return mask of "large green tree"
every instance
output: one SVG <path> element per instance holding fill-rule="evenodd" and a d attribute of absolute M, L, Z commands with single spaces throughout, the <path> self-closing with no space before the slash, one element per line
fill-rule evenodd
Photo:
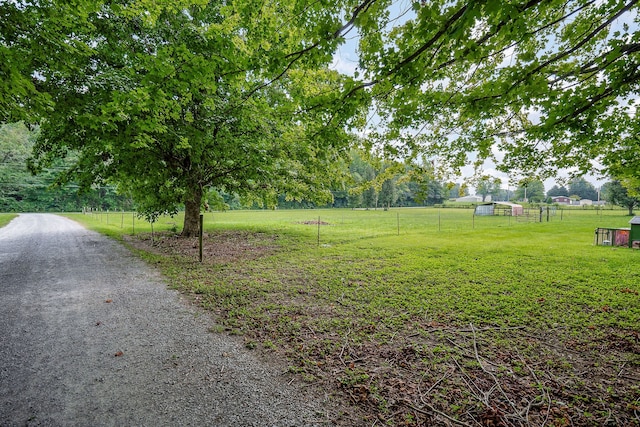
<path fill-rule="evenodd" d="M 619 180 L 614 180 L 603 185 L 602 192 L 606 201 L 612 204 L 623 207 L 628 209 L 628 215 L 633 215 L 634 208 L 640 205 L 640 197 L 637 197 L 637 194 L 640 194 L 640 187 L 636 186 L 630 190 Z"/>
<path fill-rule="evenodd" d="M 334 118 L 321 105 L 331 105 L 332 90 L 349 81 L 323 66 L 331 58 L 313 52 L 298 58 L 290 53 L 301 50 L 311 35 L 295 25 L 309 12 L 294 2 L 271 4 L 257 2 L 202 2 L 185 7 L 162 7 L 153 20 L 120 2 L 103 3 L 86 15 L 86 31 L 79 30 L 68 36 L 89 49 L 90 53 L 69 59 L 74 67 L 43 67 L 39 70 L 41 91 L 51 95 L 52 105 L 42 122 L 42 132 L 35 146 L 32 168 L 36 171 L 70 152 L 77 153 L 77 161 L 61 177 L 62 181 L 76 180 L 83 186 L 111 182 L 135 199 L 139 210 L 152 220 L 162 213 L 174 214 L 182 204 L 185 208 L 184 236 L 196 235 L 203 196 L 212 188 L 275 204 L 279 194 L 286 193 L 288 197 L 328 201 L 332 174 L 350 141 L 344 129 L 347 119 L 354 116 L 352 106 L 343 103 L 340 117 Z M 324 125 L 333 118 L 334 126 Z"/>

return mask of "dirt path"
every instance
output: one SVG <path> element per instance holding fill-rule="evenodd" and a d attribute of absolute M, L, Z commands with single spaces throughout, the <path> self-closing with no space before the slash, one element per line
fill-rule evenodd
<path fill-rule="evenodd" d="M 303 394 L 288 384 L 283 372 L 266 365 L 228 336 L 207 332 L 213 324 L 209 317 L 183 303 L 177 293 L 167 289 L 160 276 L 118 244 L 58 215 L 28 214 L 17 218 L 0 231 L 0 426 L 45 425 L 83 426 L 170 425 L 249 426 L 304 426 L 320 424 L 322 419 L 316 402 L 306 401 Z"/>

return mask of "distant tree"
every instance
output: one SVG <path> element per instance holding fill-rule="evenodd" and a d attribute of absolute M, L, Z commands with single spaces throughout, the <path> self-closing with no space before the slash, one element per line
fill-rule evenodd
<path fill-rule="evenodd" d="M 427 187 L 426 198 L 426 205 L 432 205 L 444 203 L 446 191 L 444 187 L 438 180 L 433 180 L 428 183 Z"/>
<path fill-rule="evenodd" d="M 78 186 L 73 183 L 55 186 L 56 171 L 69 166 L 69 161 L 59 160 L 54 163 L 52 170 L 44 170 L 41 174 L 34 176 L 29 172 L 26 162 L 29 157 L 39 129 L 29 130 L 22 122 L 0 125 L 0 211 L 10 212 L 31 211 L 79 211 L 84 207 L 89 207 L 101 209 L 109 209 L 132 208 L 126 197 L 116 194 L 113 187 L 92 187 L 82 193 L 78 193 Z"/>
<path fill-rule="evenodd" d="M 509 194 L 507 189 L 500 188 L 493 194 L 492 195 L 492 200 L 497 201 L 506 201 L 508 200 L 508 196 Z"/>
<path fill-rule="evenodd" d="M 414 197 L 414 191 L 416 187 L 415 183 L 407 181 L 403 179 L 398 179 L 396 183 L 397 199 L 397 206 L 413 206 L 417 203 Z"/>
<path fill-rule="evenodd" d="M 529 202 L 538 203 L 544 201 L 545 197 L 544 185 L 541 180 L 529 179 L 521 181 L 519 185 L 514 194 L 514 198 L 517 200 L 527 201 Z"/>
<path fill-rule="evenodd" d="M 383 182 L 378 198 L 378 202 L 386 209 L 390 208 L 397 200 L 397 194 L 396 187 L 395 183 L 393 179 L 387 179 Z"/>
<path fill-rule="evenodd" d="M 566 187 L 562 186 L 555 185 L 550 189 L 548 190 L 547 195 L 549 198 L 553 197 L 564 196 L 568 197 L 569 196 L 569 192 Z"/>
<path fill-rule="evenodd" d="M 332 190 L 333 198 L 333 202 L 331 206 L 337 208 L 341 208 L 348 207 L 349 205 L 349 195 L 347 190 Z"/>
<path fill-rule="evenodd" d="M 487 176 L 483 176 L 478 182 L 475 193 L 482 196 L 482 201 L 484 202 L 487 196 L 491 195 L 494 200 L 496 196 L 500 192 L 501 179 Z"/>
<path fill-rule="evenodd" d="M 362 193 L 362 199 L 364 207 L 368 208 L 373 208 L 377 207 L 377 193 L 373 182 L 376 176 L 375 171 L 373 167 L 369 165 L 365 170 L 363 177 L 364 190 Z"/>
<path fill-rule="evenodd" d="M 444 189 L 442 184 L 435 175 L 434 168 L 430 162 L 423 158 L 418 164 L 412 164 L 406 168 L 404 179 L 410 183 L 409 187 L 412 192 L 412 197 L 416 205 L 432 205 L 441 203 L 448 197 L 448 191 Z"/>
<path fill-rule="evenodd" d="M 623 184 L 620 180 L 615 180 L 605 184 L 601 190 L 605 200 L 609 203 L 629 209 L 628 210 L 628 215 L 633 215 L 634 208 L 640 205 L 640 198 L 629 194 L 630 192 Z M 634 192 L 640 192 L 640 188 L 634 188 Z"/>
<path fill-rule="evenodd" d="M 348 207 L 354 208 L 361 207 L 363 203 L 363 200 L 362 193 L 354 191 L 349 191 L 348 194 Z"/>
<path fill-rule="evenodd" d="M 25 205 L 25 201 L 33 192 L 33 186 L 36 185 L 38 180 L 31 176 L 26 167 L 25 162 L 29 155 L 33 143 L 34 135 L 21 123 L 13 123 L 0 126 L 0 211 L 14 211 L 21 210 L 20 207 Z"/>
<path fill-rule="evenodd" d="M 351 186 L 348 191 L 349 195 L 349 206 L 353 208 L 360 207 L 372 208 L 376 206 L 377 200 L 377 192 L 375 187 L 376 171 L 374 164 L 378 161 L 372 157 L 370 153 L 359 149 L 350 150 L 348 168 L 351 179 Z"/>
<path fill-rule="evenodd" d="M 569 194 L 577 196 L 581 199 L 597 200 L 598 195 L 596 188 L 582 177 L 571 179 L 568 190 Z"/>
<path fill-rule="evenodd" d="M 454 198 L 463 197 L 469 195 L 468 187 L 462 184 L 456 183 L 448 183 L 447 187 L 449 191 L 449 198 L 453 199 Z"/>

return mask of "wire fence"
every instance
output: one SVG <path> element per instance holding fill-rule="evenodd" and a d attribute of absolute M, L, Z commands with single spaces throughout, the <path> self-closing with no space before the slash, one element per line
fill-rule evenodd
<path fill-rule="evenodd" d="M 623 209 L 559 209 L 555 207 L 536 207 L 525 209 L 520 215 L 513 215 L 500 211 L 493 215 L 476 215 L 474 209 L 428 208 L 416 208 L 374 209 L 368 210 L 358 209 L 260 210 L 241 210 L 205 213 L 203 226 L 205 231 L 230 228 L 247 230 L 297 233 L 313 238 L 319 245 L 325 242 L 345 241 L 368 237 L 436 233 L 455 233 L 494 230 L 509 227 L 527 227 L 566 222 L 584 224 L 588 227 L 607 226 L 624 226 L 629 218 Z M 106 225 L 119 228 L 126 233 L 169 231 L 178 233 L 184 213 L 179 214 L 175 217 L 159 217 L 155 223 L 150 223 L 135 212 L 127 211 L 108 211 L 87 209 L 83 213 Z"/>

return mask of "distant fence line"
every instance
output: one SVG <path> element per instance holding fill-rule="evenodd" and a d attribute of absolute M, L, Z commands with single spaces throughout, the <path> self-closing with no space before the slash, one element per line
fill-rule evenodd
<path fill-rule="evenodd" d="M 580 209 L 556 209 L 552 206 L 525 209 L 522 215 L 476 215 L 474 211 L 463 208 L 457 210 L 438 208 L 402 208 L 362 210 L 340 209 L 253 210 L 215 211 L 204 214 L 206 221 L 203 226 L 205 233 L 218 229 L 235 228 L 242 223 L 248 229 L 265 230 L 276 233 L 292 229 L 307 236 L 319 246 L 370 238 L 407 234 L 454 233 L 477 231 L 487 231 L 504 227 L 520 227 L 527 223 L 556 222 L 571 219 L 571 212 L 575 212 L 577 218 L 589 218 L 592 214 Z M 115 211 L 95 209 L 85 209 L 83 213 L 111 227 L 118 227 L 131 235 L 150 232 L 152 243 L 155 238 L 153 233 L 170 231 L 175 233 L 179 231 L 178 222 L 179 218 L 160 217 L 154 224 L 142 218 L 134 211 Z M 618 218 L 603 211 L 593 210 L 593 215 L 604 215 L 602 219 L 597 219 L 597 226 L 616 226 L 607 218 Z M 618 209 L 610 212 L 622 213 L 625 209 Z"/>
<path fill-rule="evenodd" d="M 438 208 L 391 208 L 390 215 L 373 220 L 367 219 L 366 215 L 348 215 L 348 221 L 352 224 L 362 221 L 368 221 L 362 227 L 366 234 L 387 234 L 391 233 L 400 235 L 403 231 L 424 230 L 438 231 L 451 230 L 472 230 L 478 228 L 489 228 L 517 223 L 561 221 L 572 212 L 584 212 L 584 209 L 565 209 L 555 206 L 527 207 L 521 215 L 494 214 L 492 220 L 485 220 L 486 215 L 477 215 L 466 207 L 460 207 L 458 215 L 450 215 L 451 209 L 442 207 Z M 129 229 L 133 235 L 149 226 L 153 232 L 154 224 L 140 217 L 136 211 L 115 211 L 86 208 L 82 212 L 109 225 L 118 226 L 122 229 Z M 298 209 L 294 210 L 278 210 L 279 213 L 291 213 L 291 216 L 299 216 L 318 211 L 319 216 L 312 216 L 320 234 L 323 220 L 335 223 L 335 212 L 342 212 L 340 222 L 345 223 L 345 214 L 357 210 L 341 209 L 324 209 L 320 210 L 308 209 Z M 165 230 L 178 231 L 178 225 L 175 220 L 165 221 L 161 219 L 161 223 L 156 222 L 154 227 L 158 230 Z M 258 213 L 266 210 L 236 210 L 228 212 L 246 213 Z M 204 215 L 215 222 L 214 217 L 223 212 L 215 211 Z M 367 212 L 388 212 L 385 208 L 365 210 Z M 593 209 L 594 214 L 600 215 L 606 211 L 601 209 Z M 607 212 L 621 212 L 625 209 L 606 209 Z M 462 214 L 463 210 L 469 214 Z M 501 218 L 499 222 L 496 217 Z"/>

